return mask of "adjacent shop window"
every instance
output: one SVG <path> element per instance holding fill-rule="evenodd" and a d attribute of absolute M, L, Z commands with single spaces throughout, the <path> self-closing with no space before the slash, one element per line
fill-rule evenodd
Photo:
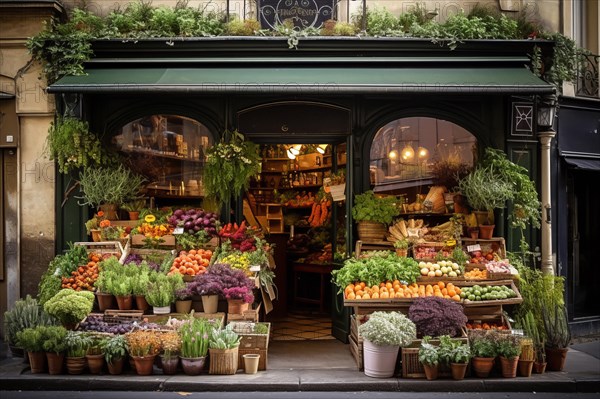
<path fill-rule="evenodd" d="M 213 143 L 212 135 L 206 127 L 197 121 L 185 117 L 173 115 L 151 115 L 130 122 L 119 129 L 113 139 L 113 144 L 125 157 L 127 162 L 133 171 L 146 177 L 148 181 L 147 194 L 156 197 L 202 197 L 202 169 L 207 148 Z"/>
<path fill-rule="evenodd" d="M 375 192 L 395 194 L 402 194 L 405 189 L 435 184 L 446 185 L 450 191 L 455 183 L 454 175 L 456 170 L 469 168 L 473 165 L 477 142 L 472 134 L 457 124 L 444 120 L 427 117 L 411 117 L 394 120 L 382 127 L 377 133 L 372 144 L 370 154 L 370 175 L 371 185 Z"/>

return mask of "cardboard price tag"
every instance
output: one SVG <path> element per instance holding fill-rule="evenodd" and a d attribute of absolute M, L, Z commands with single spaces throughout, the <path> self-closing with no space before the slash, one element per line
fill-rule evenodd
<path fill-rule="evenodd" d="M 182 227 L 176 227 L 173 232 L 173 235 L 177 235 L 185 233 L 184 232 L 184 228 Z"/>
<path fill-rule="evenodd" d="M 470 252 L 481 251 L 481 247 L 480 244 L 476 244 L 472 245 L 468 245 L 467 248 L 467 252 L 472 253 Z"/>

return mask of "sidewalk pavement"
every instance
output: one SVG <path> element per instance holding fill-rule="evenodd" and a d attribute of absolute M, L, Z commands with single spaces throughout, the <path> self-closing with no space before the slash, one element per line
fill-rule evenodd
<path fill-rule="evenodd" d="M 535 374 L 528 378 L 467 378 L 461 381 L 446 379 L 435 380 L 392 378 L 380 379 L 367 377 L 363 372 L 357 370 L 349 355 L 348 346 L 337 342 L 325 344 L 335 348 L 335 353 L 320 354 L 315 347 L 306 349 L 307 345 L 324 345 L 309 343 L 305 344 L 287 345 L 274 342 L 269 350 L 269 365 L 267 370 L 253 375 L 246 375 L 240 370 L 235 376 L 203 375 L 193 377 L 180 374 L 173 376 L 162 375 L 160 369 L 155 368 L 155 376 L 138 376 L 130 371 L 118 376 L 85 374 L 77 376 L 63 375 L 31 374 L 28 367 L 21 358 L 0 357 L 0 390 L 61 390 L 76 391 L 99 390 L 130 391 L 209 391 L 213 392 L 244 391 L 389 391 L 434 392 L 563 392 L 567 393 L 582 392 L 591 393 L 600 392 L 600 341 L 574 345 L 568 354 L 564 371 Z"/>

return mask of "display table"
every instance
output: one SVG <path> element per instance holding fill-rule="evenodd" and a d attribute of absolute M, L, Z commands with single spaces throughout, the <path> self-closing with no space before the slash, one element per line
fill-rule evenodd
<path fill-rule="evenodd" d="M 293 277 L 294 281 L 293 286 L 293 298 L 294 304 L 299 303 L 319 304 L 319 311 L 325 313 L 326 298 L 325 300 L 327 284 L 329 284 L 333 267 L 330 263 L 323 264 L 305 263 L 294 262 L 292 266 Z M 320 277 L 320 281 L 319 298 L 312 298 L 304 297 L 299 291 L 299 287 L 300 277 L 302 273 L 309 273 L 318 274 Z"/>

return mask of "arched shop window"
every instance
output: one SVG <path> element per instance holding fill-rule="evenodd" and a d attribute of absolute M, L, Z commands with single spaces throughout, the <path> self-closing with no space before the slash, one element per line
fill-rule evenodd
<path fill-rule="evenodd" d="M 213 144 L 212 136 L 206 126 L 194 120 L 182 116 L 170 115 L 150 115 L 133 121 L 120 128 L 113 137 L 113 145 L 124 157 L 124 161 L 135 172 L 144 176 L 147 181 L 147 196 L 162 198 L 202 197 L 202 170 L 205 159 L 206 149 Z"/>
<path fill-rule="evenodd" d="M 427 186 L 435 185 L 445 185 L 451 191 L 455 182 L 452 178 L 457 170 L 467 170 L 472 166 L 475 159 L 477 141 L 473 134 L 456 124 L 445 120 L 427 117 L 409 117 L 395 120 L 382 127 L 375 136 L 370 150 L 370 176 L 371 186 L 375 192 L 386 194 L 404 194 L 408 196 L 408 202 L 413 202 L 415 194 L 427 193 Z"/>

